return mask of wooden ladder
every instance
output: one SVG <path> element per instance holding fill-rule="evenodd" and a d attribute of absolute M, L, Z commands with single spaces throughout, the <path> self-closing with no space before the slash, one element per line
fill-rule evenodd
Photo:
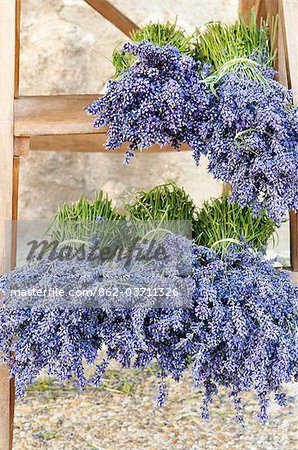
<path fill-rule="evenodd" d="M 35 96 L 19 97 L 20 18 L 21 12 L 21 0 L 0 0 L 0 165 L 1 169 L 0 184 L 0 273 L 5 271 L 5 263 L 9 256 L 11 268 L 15 267 L 16 249 L 16 226 L 18 215 L 19 157 L 25 157 L 33 150 L 78 151 L 96 152 L 103 151 L 106 137 L 103 131 L 94 130 L 88 117 L 83 110 L 99 94 L 89 95 Z M 296 102 L 298 93 L 297 76 L 297 42 L 296 38 L 297 16 L 297 0 L 239 0 L 239 8 L 247 21 L 253 7 L 259 22 L 261 17 L 280 15 L 278 38 L 276 44 L 278 48 L 278 65 L 280 81 L 294 90 Z M 8 380 L 9 371 L 7 366 L 0 366 L 0 450 L 11 450 L 13 438 L 14 397 L 14 380 Z M 84 0 L 126 35 L 139 27 L 106 0 Z M 293 271 L 298 271 L 298 214 L 291 213 L 290 226 L 291 248 L 291 263 Z M 5 249 L 5 227 L 13 220 L 11 255 L 7 255 Z M 154 146 L 149 151 L 160 152 L 159 147 Z M 125 146 L 118 151 L 126 151 Z M 173 150 L 166 147 L 163 151 Z M 189 150 L 185 146 L 182 150 Z"/>

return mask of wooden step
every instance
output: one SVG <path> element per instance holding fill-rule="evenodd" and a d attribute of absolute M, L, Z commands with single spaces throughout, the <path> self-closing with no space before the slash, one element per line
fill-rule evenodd
<path fill-rule="evenodd" d="M 15 122 L 14 133 L 16 137 L 24 137 L 54 135 L 70 135 L 100 133 L 105 131 L 95 130 L 92 126 L 92 117 L 88 116 L 84 109 L 90 105 L 92 101 L 98 98 L 97 94 L 92 95 L 64 95 L 19 97 L 15 101 Z"/>
<path fill-rule="evenodd" d="M 30 150 L 33 151 L 38 150 L 64 152 L 105 152 L 111 154 L 116 153 L 124 153 L 128 148 L 128 142 L 121 147 L 115 150 L 107 150 L 105 146 L 107 135 L 102 133 L 98 133 L 96 134 L 67 135 L 45 136 L 32 136 L 30 140 Z M 177 150 L 169 146 L 165 147 L 161 149 L 157 144 L 147 149 L 145 149 L 139 152 L 144 154 L 148 153 L 169 152 L 176 152 Z M 183 145 L 180 151 L 190 151 L 190 147 Z"/>

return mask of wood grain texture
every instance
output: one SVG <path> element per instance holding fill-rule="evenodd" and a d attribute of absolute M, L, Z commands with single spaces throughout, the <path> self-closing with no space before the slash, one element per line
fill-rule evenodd
<path fill-rule="evenodd" d="M 65 95 L 43 96 L 36 96 L 20 97 L 15 100 L 15 121 L 14 132 L 16 137 L 26 137 L 36 135 L 50 135 L 73 134 L 91 134 L 101 132 L 92 128 L 92 117 L 87 115 L 84 109 L 89 106 L 92 101 L 98 98 L 98 94 L 92 95 Z"/>
<path fill-rule="evenodd" d="M 288 61 L 286 57 L 286 52 L 287 52 L 285 40 L 285 33 L 283 28 L 284 26 L 284 21 L 281 15 L 280 8 L 279 10 L 279 15 L 278 38 L 278 68 L 277 66 L 278 72 L 278 81 L 285 86 L 288 86 L 290 81 L 288 79 L 288 71 L 287 67 Z"/>
<path fill-rule="evenodd" d="M 15 0 L 0 0 L 0 105 L 1 114 L 0 121 L 0 272 L 4 272 L 6 263 L 6 242 L 5 235 L 6 221 L 11 220 L 12 212 L 12 185 L 13 153 L 13 117 L 14 93 L 15 43 L 15 21 L 16 9 Z M 1 365 L 0 368 L 0 450 L 8 450 L 12 448 L 13 389 L 13 385 L 8 378 L 8 367 Z"/>
<path fill-rule="evenodd" d="M 298 284 L 298 272 L 292 272 L 291 275 L 292 281 L 294 284 Z"/>
<path fill-rule="evenodd" d="M 16 266 L 17 256 L 17 243 L 18 211 L 19 189 L 19 178 L 20 158 L 17 156 L 13 156 L 13 178 L 12 182 L 13 186 L 12 191 L 12 215 L 11 238 L 11 267 L 12 271 Z M 14 420 L 15 402 L 15 379 L 16 378 L 12 377 L 9 382 L 10 397 L 9 401 L 10 421 L 10 443 L 9 441 L 10 448 L 12 448 L 13 442 Z"/>
<path fill-rule="evenodd" d="M 284 40 L 285 48 L 285 62 L 287 74 L 288 84 L 289 88 L 293 89 L 295 100 L 297 104 L 298 98 L 298 44 L 297 35 L 298 13 L 298 0 L 280 0 L 280 6 L 279 10 L 280 18 L 280 24 L 282 31 Z"/>
<path fill-rule="evenodd" d="M 15 120 L 14 133 L 16 137 L 26 137 L 36 135 L 84 134 L 100 132 L 92 128 L 92 117 L 87 115 L 84 109 L 94 100 L 98 98 L 97 94 L 93 95 L 65 95 L 43 96 L 36 96 L 20 97 L 15 100 Z"/>
<path fill-rule="evenodd" d="M 285 26 L 285 20 L 284 15 L 283 2 L 279 0 L 279 27 L 278 31 L 279 41 L 278 49 L 279 57 L 279 62 L 278 67 L 279 73 L 278 77 L 280 82 L 286 86 L 289 87 L 291 83 L 290 79 L 289 60 L 288 55 L 287 36 Z"/>
<path fill-rule="evenodd" d="M 107 137 L 106 134 L 98 133 L 99 134 L 83 135 L 70 135 L 48 136 L 33 136 L 30 140 L 30 151 L 43 150 L 41 151 L 73 152 L 87 152 L 96 153 L 103 152 L 112 154 L 117 153 L 124 153 L 128 148 L 128 142 L 118 149 L 111 151 L 106 149 L 105 145 Z M 155 145 L 150 148 L 137 153 L 142 153 L 144 154 L 149 153 L 172 152 L 177 152 L 177 150 L 168 146 L 161 148 L 157 145 Z M 180 151 L 190 151 L 190 147 L 183 145 Z"/>
<path fill-rule="evenodd" d="M 0 369 L 0 446 L 1 450 L 11 450 L 10 437 L 11 432 L 10 411 L 11 404 L 10 401 L 10 382 L 8 378 L 9 376 L 9 370 L 8 366 L 1 366 Z"/>
<path fill-rule="evenodd" d="M 30 146 L 30 137 L 16 137 L 14 143 L 14 156 L 20 156 L 25 157 L 29 156 Z"/>
<path fill-rule="evenodd" d="M 265 4 L 268 17 L 269 16 L 276 16 L 278 12 L 278 8 L 279 0 L 262 0 Z"/>
<path fill-rule="evenodd" d="M 247 24 L 249 22 L 250 12 L 253 7 L 256 17 L 257 23 L 260 24 L 261 18 L 267 19 L 265 18 L 272 16 L 276 16 L 278 11 L 278 4 L 279 0 L 239 0 L 239 10 L 243 15 Z M 270 26 L 271 28 L 271 23 Z"/>
<path fill-rule="evenodd" d="M 125 34 L 128 36 L 130 36 L 132 32 L 137 30 L 139 27 L 132 21 L 114 6 L 110 2 L 106 0 L 85 0 L 89 5 Z"/>
<path fill-rule="evenodd" d="M 9 402 L 10 425 L 9 434 L 9 449 L 12 450 L 13 448 L 14 425 L 15 405 L 15 378 L 11 378 L 9 381 L 9 393 L 10 397 Z"/>
<path fill-rule="evenodd" d="M 12 208 L 12 228 L 11 237 L 12 235 L 11 244 L 11 269 L 14 269 L 16 265 L 17 245 L 17 231 L 18 209 L 19 187 L 19 180 L 20 156 L 14 156 L 13 161 L 13 185 Z"/>
<path fill-rule="evenodd" d="M 266 19 L 266 18 L 268 14 L 267 9 L 267 4 L 265 0 L 257 0 L 254 9 L 256 17 L 256 21 L 259 27 L 261 23 L 261 18 Z"/>

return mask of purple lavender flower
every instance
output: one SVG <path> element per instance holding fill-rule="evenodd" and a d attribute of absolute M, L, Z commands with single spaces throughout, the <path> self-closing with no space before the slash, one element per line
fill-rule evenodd
<path fill-rule="evenodd" d="M 274 72 L 271 68 L 258 66 L 253 69 L 260 76 L 250 77 L 241 71 L 231 72 L 219 79 L 216 86 L 217 96 L 207 83 L 210 66 L 206 63 L 200 73 L 200 63 L 195 61 L 189 56 L 180 54 L 177 48 L 169 45 L 159 46 L 144 41 L 137 44 L 125 44 L 123 49 L 137 57 L 137 61 L 116 80 L 110 81 L 106 94 L 88 108 L 87 112 L 96 117 L 93 124 L 97 128 L 108 127 L 107 149 L 114 149 L 121 146 L 126 142 L 130 143 L 126 156 L 127 163 L 137 149 L 146 149 L 156 144 L 162 147 L 166 145 L 179 149 L 182 144 L 187 144 L 192 150 L 195 161 L 199 164 L 200 154 L 207 154 L 209 159 L 209 171 L 217 178 L 232 185 L 231 201 L 236 201 L 242 206 L 251 206 L 257 216 L 263 208 L 267 210 L 270 217 L 278 223 L 285 217 L 288 210 L 298 210 L 298 109 L 293 107 L 291 93 L 279 83 L 273 80 Z"/>
<path fill-rule="evenodd" d="M 240 397 L 242 392 L 249 390 L 257 394 L 260 401 L 259 417 L 263 421 L 267 420 L 267 410 L 270 392 L 276 393 L 280 404 L 285 404 L 285 396 L 280 392 L 283 383 L 293 381 L 297 370 L 297 347 L 295 341 L 297 322 L 298 287 L 292 285 L 286 272 L 276 273 L 271 263 L 262 259 L 259 254 L 254 254 L 248 249 L 231 248 L 221 260 L 215 253 L 202 247 L 195 248 L 194 277 L 197 285 L 194 295 L 194 316 L 189 332 L 189 338 L 183 342 L 189 352 L 191 344 L 194 361 L 192 368 L 194 380 L 197 386 L 205 383 L 207 399 L 213 395 L 208 386 L 225 386 L 230 388 L 233 397 L 238 419 L 242 420 Z M 208 401 L 204 407 L 204 414 L 208 416 Z"/>
<path fill-rule="evenodd" d="M 98 386 L 110 361 L 115 359 L 124 367 L 145 368 L 156 361 L 161 369 L 157 379 L 161 389 L 157 400 L 162 405 L 166 396 L 166 379 L 169 375 L 177 382 L 190 367 L 196 387 L 204 386 L 205 392 L 202 407 L 202 417 L 209 418 L 209 406 L 219 387 L 223 386 L 229 390 L 234 402 L 237 420 L 242 421 L 241 393 L 247 391 L 255 392 L 259 398 L 260 407 L 259 414 L 260 420 L 264 421 L 268 419 L 267 409 L 271 392 L 282 406 L 287 400 L 282 391 L 283 383 L 293 381 L 297 372 L 297 348 L 296 343 L 298 286 L 293 286 L 286 271 L 276 272 L 271 262 L 263 261 L 262 256 L 243 246 L 231 246 L 226 254 L 220 255 L 208 248 L 193 246 L 193 303 L 191 308 L 60 308 L 20 309 L 8 308 L 0 309 L 0 346 L 4 362 L 10 361 L 12 375 L 16 376 L 17 392 L 20 396 L 44 368 L 48 374 L 62 381 L 75 378 L 81 387 L 89 383 Z M 103 346 L 107 351 L 106 359 L 98 364 L 95 374 L 90 380 L 85 376 L 83 362 L 96 365 L 96 359 Z M 10 280 L 26 282 L 29 275 L 25 269 L 10 274 Z M 67 269 L 79 283 L 82 272 L 82 264 Z M 35 267 L 34 275 L 41 278 L 44 274 L 44 267 L 41 263 Z M 57 280 L 62 266 L 56 266 L 52 269 L 57 271 Z"/>
<path fill-rule="evenodd" d="M 124 44 L 123 51 L 131 53 L 139 59 L 121 75 L 119 79 L 110 81 L 105 95 L 90 106 L 86 112 L 96 117 L 93 126 L 97 128 L 108 127 L 108 138 L 106 147 L 111 150 L 121 146 L 126 142 L 130 143 L 127 154 L 126 163 L 133 156 L 135 151 L 139 149 L 146 149 L 156 144 L 162 147 L 168 145 L 178 149 L 183 143 L 189 145 L 193 150 L 197 160 L 201 152 L 205 151 L 206 126 L 209 114 L 209 107 L 212 96 L 209 87 L 202 82 L 199 70 L 200 63 L 195 62 L 190 56 L 180 54 L 176 47 L 170 45 L 160 46 L 144 41 L 138 44 Z"/>
<path fill-rule="evenodd" d="M 212 122 L 210 126 L 212 133 L 208 140 L 209 171 L 217 178 L 232 185 L 232 192 L 231 201 L 237 201 L 242 207 L 251 206 L 256 216 L 262 210 L 267 210 L 270 217 L 278 223 L 285 217 L 288 210 L 297 210 L 298 206 L 298 109 L 293 107 L 291 92 L 273 79 L 268 78 L 266 83 L 251 79 L 239 72 L 226 75 L 220 82 L 217 88 L 218 97 L 214 99 L 212 116 Z"/>

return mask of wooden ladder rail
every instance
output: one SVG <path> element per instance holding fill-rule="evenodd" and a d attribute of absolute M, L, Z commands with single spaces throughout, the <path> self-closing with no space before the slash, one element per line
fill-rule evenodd
<path fill-rule="evenodd" d="M 138 25 L 137 25 L 126 16 L 107 0 L 85 0 L 85 2 L 89 4 L 92 8 L 104 17 L 111 23 L 129 37 L 135 31 L 139 29 Z"/>
<path fill-rule="evenodd" d="M 0 0 L 0 108 L 1 112 L 0 127 L 0 163 L 2 175 L 0 181 L 0 274 L 7 270 L 7 264 L 13 267 L 15 257 L 6 248 L 6 240 L 7 228 L 17 216 L 17 195 L 19 158 L 14 156 L 14 98 L 18 95 L 19 69 L 19 40 L 20 18 L 20 5 L 19 0 Z M 0 365 L 0 448 L 4 450 L 12 450 L 14 405 L 14 380 L 9 379 L 9 366 Z M 15 244 L 16 228 L 12 226 L 10 232 L 12 236 L 12 251 Z M 10 253 L 9 262 L 7 253 Z"/>

